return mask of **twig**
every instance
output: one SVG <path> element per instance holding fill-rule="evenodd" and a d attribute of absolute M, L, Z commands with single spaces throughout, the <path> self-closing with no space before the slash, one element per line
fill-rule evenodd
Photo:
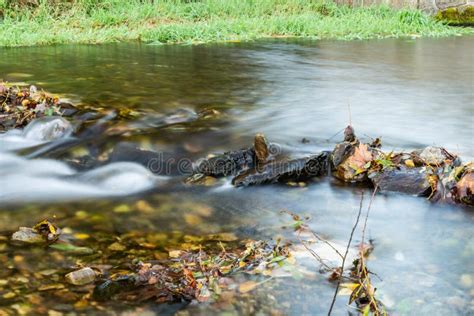
<path fill-rule="evenodd" d="M 372 296 L 371 289 L 367 288 L 370 287 L 370 280 L 368 276 L 365 272 L 370 273 L 366 268 L 365 264 L 365 260 L 363 250 L 363 248 L 367 223 L 372 203 L 375 197 L 375 195 L 379 187 L 376 185 L 372 194 L 371 199 L 368 206 L 362 231 L 362 235 L 360 247 L 359 249 L 360 263 L 361 270 L 365 275 L 364 279 L 362 279 L 361 285 L 369 295 L 370 302 L 369 306 L 373 306 L 375 315 L 381 315 L 378 309 L 378 305 L 377 301 L 373 295 Z M 366 285 L 366 281 L 369 281 L 368 286 Z"/>
<path fill-rule="evenodd" d="M 328 241 L 324 239 L 315 233 L 314 231 L 310 230 L 310 231 L 314 237 L 320 241 L 325 243 L 333 249 L 341 258 L 342 260 L 343 256 L 329 241 Z"/>
<path fill-rule="evenodd" d="M 367 222 L 369 215 L 372 203 L 375 197 L 375 195 L 378 189 L 378 186 L 376 185 L 373 192 L 370 200 L 365 218 L 363 229 L 362 231 L 361 246 L 363 245 L 365 237 L 366 225 L 367 227 Z"/>
<path fill-rule="evenodd" d="M 312 256 L 322 265 L 326 268 L 326 269 L 331 270 L 333 269 L 330 267 L 325 263 L 324 263 L 322 258 L 318 255 L 310 248 L 309 248 L 301 238 L 300 235 L 300 230 L 297 235 L 297 238 L 299 241 Z"/>
<path fill-rule="evenodd" d="M 362 210 L 364 193 L 362 190 L 361 196 L 359 209 L 356 221 L 353 226 L 350 236 L 342 262 L 341 271 L 341 276 L 344 270 L 345 261 L 347 257 L 352 240 L 355 230 L 358 225 L 360 217 Z M 330 316 L 335 303 L 338 291 L 340 286 L 341 280 L 339 279 L 337 283 L 335 292 L 328 312 L 328 316 Z"/>
<path fill-rule="evenodd" d="M 340 130 L 333 135 L 325 141 L 329 142 L 330 141 L 339 134 L 344 131 L 345 128 L 344 128 Z"/>

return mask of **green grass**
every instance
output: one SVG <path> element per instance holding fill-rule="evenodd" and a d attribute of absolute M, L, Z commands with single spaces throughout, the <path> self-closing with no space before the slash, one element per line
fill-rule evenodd
<path fill-rule="evenodd" d="M 415 10 L 406 10 L 398 11 L 385 7 L 350 8 L 345 6 L 337 6 L 330 2 L 303 0 L 206 0 L 199 1 L 157 0 L 78 0 L 71 2 L 36 0 L 0 0 L 0 10 L 3 14 L 3 19 L 0 23 L 0 46 L 23 46 L 74 43 L 102 43 L 124 41 L 139 41 L 159 43 L 194 43 L 245 40 L 277 36 L 318 38 L 323 39 L 361 39 L 412 36 L 445 36 L 471 33 L 470 29 L 455 28 L 443 24 Z M 26 2 L 37 2 L 33 5 L 21 4 Z"/>

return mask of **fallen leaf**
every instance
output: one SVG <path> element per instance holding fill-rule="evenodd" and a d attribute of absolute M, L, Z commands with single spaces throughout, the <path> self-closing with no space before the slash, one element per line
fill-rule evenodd
<path fill-rule="evenodd" d="M 372 161 L 373 158 L 371 153 L 368 149 L 368 145 L 362 143 L 357 147 L 356 146 L 355 151 L 353 155 L 349 157 L 350 163 L 350 165 L 354 165 L 358 168 L 363 169 L 366 164 Z"/>
<path fill-rule="evenodd" d="M 413 161 L 414 160 L 409 159 L 407 160 L 405 160 L 405 165 L 410 168 L 414 168 L 415 166 L 415 165 Z"/>
<path fill-rule="evenodd" d="M 169 257 L 172 258 L 176 258 L 180 257 L 183 252 L 184 251 L 178 250 L 171 250 L 173 251 L 169 251 Z"/>

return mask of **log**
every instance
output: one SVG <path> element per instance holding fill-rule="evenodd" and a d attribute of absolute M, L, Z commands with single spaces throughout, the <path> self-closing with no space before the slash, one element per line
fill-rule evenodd
<path fill-rule="evenodd" d="M 200 173 L 208 176 L 212 176 L 219 177 L 224 176 L 235 175 L 245 169 L 253 168 L 256 164 L 256 157 L 255 152 L 253 148 L 248 148 L 250 149 L 245 149 L 236 151 L 232 151 L 206 159 L 199 161 L 195 169 L 195 173 Z"/>
<path fill-rule="evenodd" d="M 240 174 L 233 179 L 232 182 L 234 186 L 246 186 L 270 183 L 284 183 L 290 181 L 303 181 L 314 177 L 328 174 L 329 164 L 329 152 L 322 152 L 320 154 L 308 157 L 279 162 L 270 163 L 258 168 L 249 169 Z"/>

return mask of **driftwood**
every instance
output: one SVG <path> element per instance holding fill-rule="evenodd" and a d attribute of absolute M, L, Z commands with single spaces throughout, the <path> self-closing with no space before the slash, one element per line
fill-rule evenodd
<path fill-rule="evenodd" d="M 270 163 L 258 168 L 247 170 L 233 178 L 232 183 L 236 186 L 245 186 L 279 182 L 284 183 L 290 181 L 303 181 L 318 176 L 325 175 L 328 173 L 329 161 L 329 152 L 323 152 L 319 154 L 307 158 L 303 158 L 280 162 Z"/>
<path fill-rule="evenodd" d="M 194 169 L 194 175 L 201 174 L 214 177 L 233 176 L 232 183 L 235 187 L 274 183 L 284 183 L 292 181 L 305 181 L 315 177 L 331 174 L 342 181 L 349 183 L 360 182 L 375 187 L 380 191 L 390 191 L 428 197 L 433 200 L 441 200 L 460 203 L 474 207 L 474 166 L 471 162 L 462 166 L 459 158 L 440 147 L 428 147 L 421 151 L 415 151 L 411 153 L 385 153 L 380 150 L 381 143 L 378 138 L 371 144 L 361 143 L 357 138 L 352 127 L 348 126 L 344 132 L 344 141 L 337 144 L 333 150 L 302 158 L 276 161 L 272 159 L 268 145 L 263 135 L 257 134 L 253 147 L 241 150 L 228 152 L 201 160 Z"/>

